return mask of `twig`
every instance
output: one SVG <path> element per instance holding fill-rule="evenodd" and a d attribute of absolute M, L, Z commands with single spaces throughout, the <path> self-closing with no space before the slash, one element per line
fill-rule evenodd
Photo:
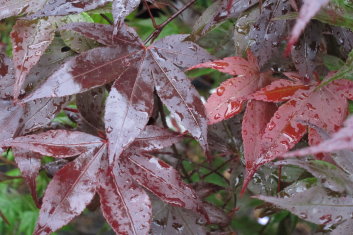
<path fill-rule="evenodd" d="M 146 44 L 150 41 L 153 42 L 158 36 L 166 25 L 168 24 L 178 16 L 182 13 L 193 4 L 196 0 L 192 0 L 188 3 L 182 8 L 175 13 L 169 18 L 164 22 L 162 24 L 158 25 L 157 26 L 156 30 L 150 34 L 147 38 L 144 43 Z"/>
<path fill-rule="evenodd" d="M 219 170 L 226 165 L 231 161 L 234 159 L 229 159 L 216 168 L 212 170 L 208 173 L 202 176 L 202 178 L 205 178 L 210 175 L 217 172 Z"/>
<path fill-rule="evenodd" d="M 195 162 L 191 162 L 194 164 L 199 167 L 201 167 L 211 171 L 213 171 L 213 169 L 207 166 L 205 166 L 201 164 Z M 223 178 L 224 179 L 229 183 L 229 181 L 226 177 L 225 179 L 225 176 L 220 173 L 216 171 L 214 172 L 212 172 L 219 176 Z M 202 179 L 205 177 L 201 176 L 199 177 Z"/>
<path fill-rule="evenodd" d="M 2 219 L 6 224 L 10 225 L 9 221 L 8 220 L 2 212 L 0 209 L 0 216 Z"/>
<path fill-rule="evenodd" d="M 154 28 L 157 29 L 158 29 L 158 25 L 156 24 L 155 19 L 146 0 L 143 0 L 143 2 L 147 10 L 152 22 Z"/>
<path fill-rule="evenodd" d="M 14 166 L 17 168 L 17 166 L 15 162 L 11 161 L 6 158 L 2 156 L 0 156 L 0 160 L 7 164 Z"/>
<path fill-rule="evenodd" d="M 115 24 L 110 20 L 110 18 L 103 13 L 100 13 L 100 16 L 106 20 L 110 25 L 111 25 Z"/>

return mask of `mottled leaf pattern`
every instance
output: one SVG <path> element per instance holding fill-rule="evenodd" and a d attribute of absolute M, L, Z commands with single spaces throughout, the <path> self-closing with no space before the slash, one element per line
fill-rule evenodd
<path fill-rule="evenodd" d="M 69 157 L 81 154 L 86 152 L 90 149 L 95 148 L 103 144 L 100 138 L 87 134 L 80 132 L 69 131 L 61 130 L 51 130 L 39 134 L 23 136 L 12 139 L 7 140 L 2 142 L 0 146 L 5 146 L 28 149 L 28 150 L 39 153 L 43 155 L 59 157 Z"/>
<path fill-rule="evenodd" d="M 36 153 L 30 152 L 26 150 L 17 148 L 13 148 L 14 155 L 16 156 L 15 159 L 17 165 L 21 172 L 21 174 L 24 178 L 26 182 L 29 187 L 32 197 L 36 204 L 38 208 L 40 208 L 40 204 L 38 200 L 36 189 L 36 178 L 39 174 L 39 171 L 41 167 L 41 161 L 40 159 L 41 155 Z"/>
<path fill-rule="evenodd" d="M 73 161 L 67 164 L 60 170 L 56 173 L 53 179 L 49 184 L 43 199 L 43 204 L 41 208 L 39 217 L 36 228 L 33 234 L 39 235 L 50 234 L 68 223 L 75 217 L 81 213 L 92 199 L 96 190 L 98 181 L 99 163 L 105 150 L 105 146 L 101 145 L 84 153 Z"/>
<path fill-rule="evenodd" d="M 13 28 L 11 35 L 13 45 L 14 65 L 16 73 L 16 77 L 14 89 L 14 96 L 16 100 L 20 94 L 20 91 L 24 82 L 25 78 L 29 72 L 39 60 L 41 56 L 54 38 L 54 28 L 53 24 L 49 21 L 45 20 L 35 20 L 31 21 L 19 20 Z"/>
<path fill-rule="evenodd" d="M 211 68 L 237 77 L 228 79 L 219 86 L 213 94 L 209 97 L 205 106 L 209 124 L 213 124 L 223 120 L 228 119 L 241 112 L 243 104 L 248 98 L 248 96 L 267 83 L 271 79 L 267 73 L 260 73 L 256 58 L 254 56 L 249 49 L 248 54 L 248 61 L 240 57 L 229 57 L 222 60 L 218 60 L 197 65 L 190 68 L 190 69 L 201 68 Z"/>
<path fill-rule="evenodd" d="M 303 192 L 299 192 L 288 198 L 281 198 L 262 196 L 257 196 L 257 198 L 273 204 L 281 208 L 289 210 L 301 218 L 309 221 L 314 223 L 323 225 L 328 228 L 334 225 L 344 226 L 344 224 L 340 225 L 342 222 L 351 220 L 352 208 L 352 197 L 336 197 L 332 196 L 322 188 L 315 186 L 314 187 Z"/>
<path fill-rule="evenodd" d="M 126 167 L 131 175 L 141 186 L 146 188 L 162 199 L 164 201 L 170 204 L 200 212 L 201 212 L 201 208 L 200 201 L 197 196 L 195 192 L 184 183 L 181 179 L 178 173 L 170 166 L 166 163 L 161 160 L 152 156 L 146 155 L 130 155 Z"/>
<path fill-rule="evenodd" d="M 117 165 L 113 172 L 108 172 L 101 181 L 98 190 L 101 202 L 103 214 L 111 226 L 117 234 L 131 234 L 135 235 L 142 234 L 147 234 L 150 228 L 151 212 L 151 203 L 148 196 L 128 175 L 121 165 Z"/>

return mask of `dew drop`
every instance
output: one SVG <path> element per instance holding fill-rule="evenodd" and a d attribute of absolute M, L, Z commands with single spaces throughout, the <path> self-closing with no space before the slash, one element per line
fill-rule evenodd
<path fill-rule="evenodd" d="M 268 127 L 269 131 L 273 130 L 276 126 L 277 125 L 273 122 L 270 122 L 268 125 Z"/>
<path fill-rule="evenodd" d="M 226 89 L 222 86 L 221 86 L 217 88 L 216 92 L 218 96 L 222 96 L 224 94 L 225 90 Z"/>
<path fill-rule="evenodd" d="M 109 133 L 111 133 L 113 129 L 110 125 L 109 127 L 106 128 L 106 132 Z"/>
<path fill-rule="evenodd" d="M 335 223 L 337 223 L 341 221 L 342 221 L 343 217 L 341 216 L 337 216 L 335 219 Z"/>
<path fill-rule="evenodd" d="M 299 214 L 299 217 L 303 219 L 306 219 L 307 218 L 307 214 L 302 212 L 302 213 Z"/>
<path fill-rule="evenodd" d="M 173 228 L 180 232 L 183 231 L 183 225 L 182 225 L 178 223 L 173 223 L 172 226 Z"/>
<path fill-rule="evenodd" d="M 221 115 L 219 113 L 217 114 L 213 117 L 215 121 L 216 120 L 217 120 L 221 118 Z"/>
<path fill-rule="evenodd" d="M 235 114 L 241 109 L 241 104 L 240 106 L 239 102 L 233 101 L 229 103 L 226 110 L 225 114 L 225 118 L 227 119 L 231 117 Z"/>

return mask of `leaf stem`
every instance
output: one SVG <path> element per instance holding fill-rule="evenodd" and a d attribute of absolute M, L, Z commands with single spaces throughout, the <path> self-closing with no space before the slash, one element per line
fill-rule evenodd
<path fill-rule="evenodd" d="M 150 41 L 153 42 L 159 35 L 165 26 L 168 24 L 178 16 L 182 13 L 194 3 L 197 1 L 195 0 L 191 0 L 190 2 L 186 4 L 183 8 L 180 9 L 170 17 L 164 22 L 162 24 L 158 25 L 156 25 L 157 27 L 155 31 L 150 34 L 147 38 L 144 43 L 146 44 Z"/>

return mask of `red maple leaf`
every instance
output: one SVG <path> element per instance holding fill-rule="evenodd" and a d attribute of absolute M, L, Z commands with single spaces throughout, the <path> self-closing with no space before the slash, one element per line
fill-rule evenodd
<path fill-rule="evenodd" d="M 232 117 L 241 112 L 243 106 L 246 101 L 248 96 L 253 93 L 258 89 L 269 83 L 273 79 L 268 72 L 264 73 L 261 73 L 256 59 L 249 49 L 247 52 L 247 60 L 241 57 L 229 57 L 214 61 L 204 63 L 194 66 L 188 69 L 205 68 L 210 68 L 235 76 L 223 82 L 208 99 L 205 105 L 206 113 L 209 124 L 213 124 Z"/>
<path fill-rule="evenodd" d="M 313 81 L 309 83 L 304 83 L 305 79 L 300 77 L 294 73 L 285 73 L 290 80 L 280 79 L 251 95 L 250 98 L 261 101 L 268 102 L 277 102 L 288 101 L 280 106 L 266 125 L 263 133 L 258 132 L 252 133 L 253 142 L 245 135 L 255 127 L 246 126 L 243 130 L 243 139 L 248 139 L 244 143 L 247 176 L 244 182 L 243 191 L 253 175 L 259 167 L 283 155 L 297 144 L 308 130 L 309 145 L 315 145 L 323 141 L 317 130 L 312 128 L 314 126 L 323 130 L 328 133 L 333 133 L 340 128 L 348 113 L 348 106 L 347 99 L 352 99 L 353 95 L 352 91 L 353 83 L 352 81 L 342 79 L 331 83 L 325 87 L 320 87 L 320 82 Z M 257 151 L 249 151 L 246 149 L 255 149 Z"/>

